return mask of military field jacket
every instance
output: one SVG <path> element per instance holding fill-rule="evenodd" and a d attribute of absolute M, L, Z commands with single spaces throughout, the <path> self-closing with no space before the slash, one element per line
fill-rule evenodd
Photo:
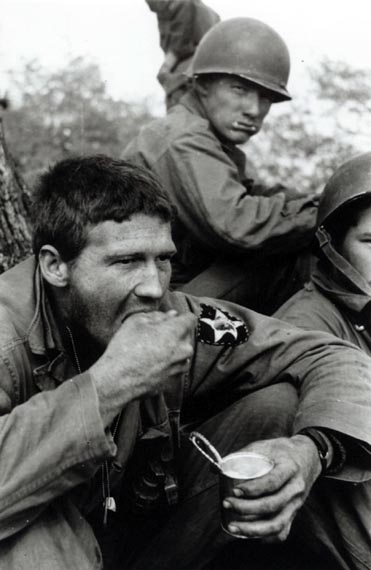
<path fill-rule="evenodd" d="M 180 86 L 186 84 L 187 80 L 185 73 L 191 61 L 192 56 L 200 40 L 209 29 L 220 20 L 216 12 L 199 0 L 145 0 L 151 10 L 156 13 L 160 38 L 160 45 L 165 55 L 170 52 L 176 55 L 177 62 L 174 67 L 170 70 L 160 80 L 168 96 Z"/>
<path fill-rule="evenodd" d="M 371 329 L 367 314 L 349 309 L 347 310 L 338 303 L 336 303 L 336 292 L 330 297 L 315 282 L 310 282 L 283 305 L 275 314 L 276 317 L 284 320 L 296 326 L 309 330 L 316 330 L 329 333 L 352 343 L 357 346 L 371 357 Z"/>
<path fill-rule="evenodd" d="M 339 264 L 341 271 L 327 260 L 320 262 L 313 274 L 313 281 L 291 298 L 277 311 L 276 316 L 291 324 L 309 330 L 330 333 L 357 346 L 369 357 L 371 356 L 371 336 L 370 287 L 360 275 L 342 259 Z M 370 568 L 371 552 L 371 479 L 357 485 L 348 485 L 337 490 L 338 494 L 333 506 L 338 526 L 341 532 L 345 546 L 357 561 L 356 568 Z M 338 388 L 338 399 L 351 402 L 357 389 L 353 383 L 354 376 L 349 374 L 348 382 Z M 349 416 L 345 421 L 357 423 L 357 407 L 349 411 Z M 371 376 L 368 383 L 371 392 Z"/>
<path fill-rule="evenodd" d="M 234 145 L 222 143 L 210 126 L 198 98 L 193 94 L 187 94 L 166 116 L 143 127 L 138 135 L 125 150 L 123 156 L 150 168 L 157 174 L 178 210 L 179 218 L 174 225 L 174 239 L 179 252 L 174 264 L 174 282 L 187 282 L 221 256 L 234 257 L 259 252 L 267 255 L 299 251 L 308 244 L 312 237 L 316 216 L 316 209 L 312 196 L 305 196 L 294 191 L 290 192 L 279 186 L 268 190 L 260 186 L 254 186 L 253 181 L 247 177 L 245 154 Z"/>
<path fill-rule="evenodd" d="M 77 567 L 84 570 L 101 567 L 100 554 L 93 535 L 81 514 L 94 508 L 94 504 L 76 502 L 71 492 L 89 485 L 104 460 L 112 460 L 113 481 L 118 485 L 138 441 L 151 431 L 162 434 L 170 444 L 166 448 L 169 455 L 177 444 L 178 423 L 189 421 L 196 413 L 212 415 L 214 407 L 273 383 L 290 380 L 298 389 L 301 398 L 294 429 L 315 425 L 333 428 L 371 444 L 371 392 L 370 388 L 371 362 L 362 352 L 333 337 L 302 331 L 229 303 L 171 293 L 164 299 L 163 310 L 173 308 L 180 312 L 190 311 L 199 317 L 195 335 L 195 352 L 190 372 L 172 392 L 143 400 L 146 407 L 146 419 L 141 417 L 139 403 L 133 402 L 124 409 L 115 442 L 110 431 L 103 429 L 96 390 L 88 371 L 78 375 L 64 346 L 34 261 L 30 259 L 0 276 L 0 567 L 21 570 L 32 567 L 48 570 Z M 367 465 L 357 470 L 351 467 L 341 475 L 357 481 L 369 478 L 371 473 Z M 48 536 L 55 531 L 55 547 L 51 553 L 42 538 L 47 529 Z M 90 502 L 102 500 L 92 487 Z M 24 553 L 29 551 L 30 545 L 36 560 L 25 559 Z M 352 377 L 352 392 L 348 391 L 350 377 Z"/>

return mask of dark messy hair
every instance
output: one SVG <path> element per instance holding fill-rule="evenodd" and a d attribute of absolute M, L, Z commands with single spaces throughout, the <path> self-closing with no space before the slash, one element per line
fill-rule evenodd
<path fill-rule="evenodd" d="M 127 220 L 134 214 L 140 213 L 151 216 L 157 216 L 165 222 L 173 220 L 175 211 L 168 197 L 159 182 L 149 170 L 123 160 L 116 160 L 104 155 L 67 158 L 57 163 L 41 176 L 35 189 L 32 212 L 33 232 L 33 250 L 37 256 L 41 247 L 46 244 L 53 245 L 59 252 L 63 260 L 67 262 L 75 259 L 86 245 L 88 226 L 109 220 L 120 222 Z"/>
<path fill-rule="evenodd" d="M 350 228 L 356 226 L 363 211 L 371 206 L 371 194 L 366 194 L 366 195 L 358 197 L 345 203 L 344 205 L 340 207 L 325 221 L 324 226 L 332 238 L 332 242 L 336 250 L 341 248 L 348 232 Z"/>

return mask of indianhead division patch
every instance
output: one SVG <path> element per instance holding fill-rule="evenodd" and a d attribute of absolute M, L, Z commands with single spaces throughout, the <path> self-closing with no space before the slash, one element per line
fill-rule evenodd
<path fill-rule="evenodd" d="M 249 332 L 247 326 L 243 321 L 223 310 L 205 304 L 201 304 L 201 314 L 198 320 L 197 340 L 205 344 L 224 346 L 235 346 L 244 343 L 248 340 Z"/>

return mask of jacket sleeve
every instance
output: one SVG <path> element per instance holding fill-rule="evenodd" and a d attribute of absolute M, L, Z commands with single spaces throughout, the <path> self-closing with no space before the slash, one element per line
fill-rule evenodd
<path fill-rule="evenodd" d="M 213 24 L 219 21 L 219 17 L 214 11 L 199 0 L 146 0 L 150 10 L 156 13 L 157 17 L 160 36 L 160 45 L 164 52 L 172 51 L 176 54 L 179 60 L 185 59 L 193 54 L 196 47 L 203 36 Z"/>
<path fill-rule="evenodd" d="M 308 330 L 312 330 L 322 331 L 343 339 L 352 342 L 346 325 L 339 310 L 331 301 L 315 290 L 312 284 L 308 285 L 285 302 L 276 312 L 274 316 L 300 328 Z M 308 286 L 311 289 L 307 290 Z"/>
<path fill-rule="evenodd" d="M 171 196 L 178 208 L 180 218 L 186 227 L 190 229 L 199 240 L 209 246 L 226 252 L 239 253 L 248 250 L 256 250 L 274 253 L 297 251 L 309 244 L 312 238 L 317 214 L 316 199 L 312 196 L 303 196 L 292 199 L 282 188 L 267 196 L 250 194 L 241 182 L 237 166 L 226 153 L 211 132 L 199 129 L 198 132 L 188 133 L 173 142 L 156 162 L 147 164 L 154 169 L 166 187 L 171 189 Z"/>
<path fill-rule="evenodd" d="M 360 350 L 349 343 L 326 333 L 301 330 L 280 320 L 266 317 L 245 309 L 218 301 L 218 307 L 225 308 L 244 322 L 249 330 L 249 336 L 246 342 L 234 347 L 219 346 L 206 344 L 198 339 L 196 351 L 196 362 L 191 384 L 191 390 L 195 404 L 205 404 L 213 398 L 219 398 L 223 393 L 227 395 L 233 392 L 235 398 L 273 383 L 288 381 L 295 385 L 299 391 L 300 401 L 294 425 L 294 433 L 305 427 L 314 426 L 332 429 L 370 445 L 371 441 L 371 359 Z M 191 305 L 198 302 L 190 301 Z M 192 311 L 198 310 L 193 306 Z"/>
<path fill-rule="evenodd" d="M 16 383 L 15 369 L 10 368 L 10 363 L 3 359 L 0 363 L 0 446 L 1 450 L 0 473 L 0 540 L 12 535 L 31 522 L 52 500 L 92 477 L 103 459 L 113 456 L 115 452 L 115 446 L 110 435 L 105 433 L 99 412 L 98 397 L 88 372 L 66 381 L 56 389 L 37 394 L 21 405 L 13 407 L 11 389 Z"/>

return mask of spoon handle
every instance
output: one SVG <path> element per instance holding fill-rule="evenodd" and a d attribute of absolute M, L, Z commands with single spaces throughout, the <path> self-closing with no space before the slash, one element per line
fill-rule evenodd
<path fill-rule="evenodd" d="M 218 452 L 207 439 L 207 438 L 197 431 L 190 432 L 189 438 L 192 443 L 198 450 L 203 455 L 213 464 L 221 471 L 220 465 L 222 461 L 222 458 Z"/>

